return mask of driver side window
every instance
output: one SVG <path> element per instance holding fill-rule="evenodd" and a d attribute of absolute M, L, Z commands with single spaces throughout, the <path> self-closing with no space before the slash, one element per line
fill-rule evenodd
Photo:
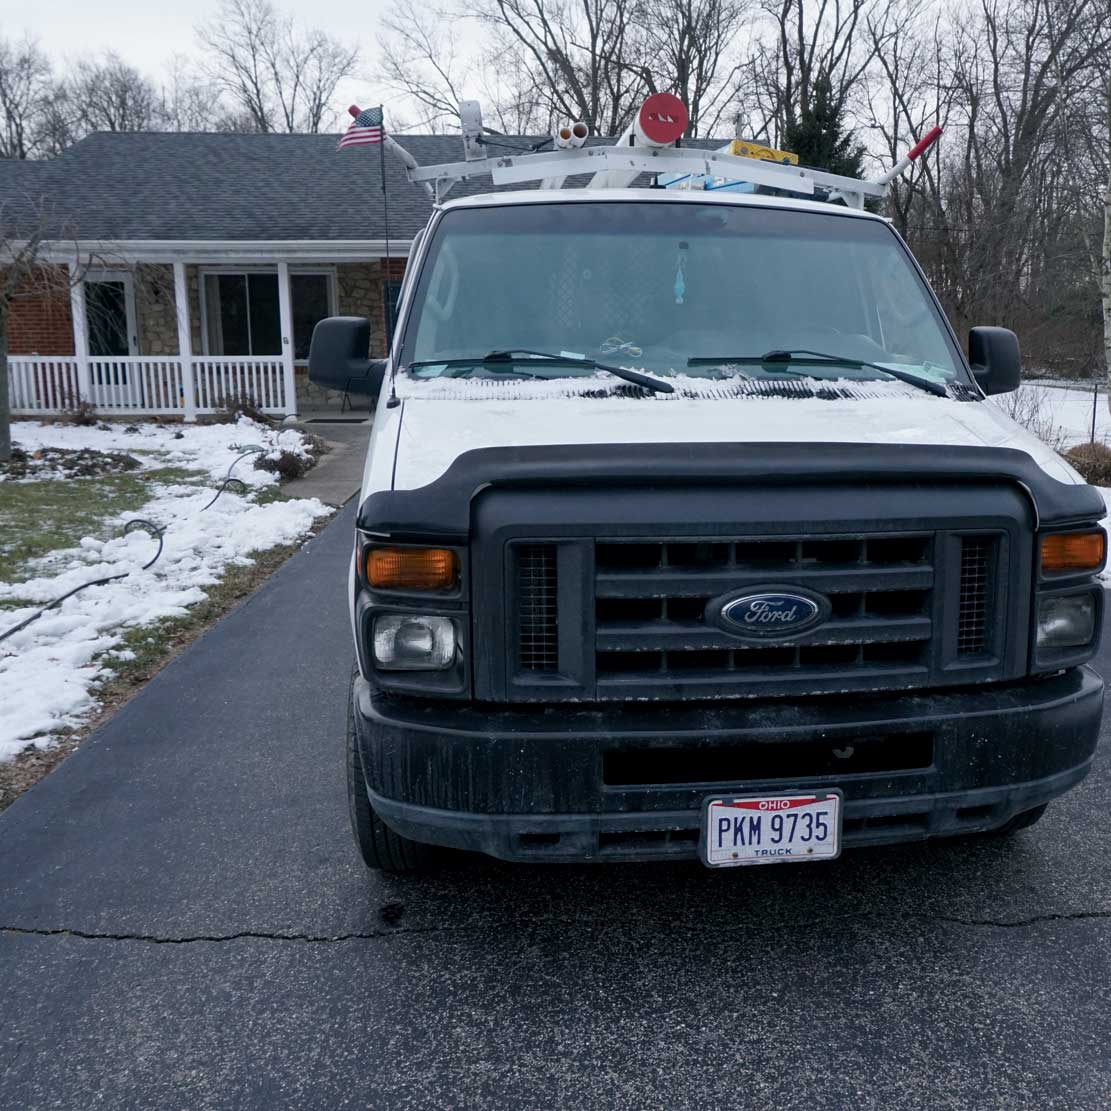
<path fill-rule="evenodd" d="M 949 361 L 924 289 L 901 250 L 894 247 L 880 252 L 873 267 L 873 294 L 883 347 L 892 358 L 920 364 L 924 358 L 945 366 Z"/>

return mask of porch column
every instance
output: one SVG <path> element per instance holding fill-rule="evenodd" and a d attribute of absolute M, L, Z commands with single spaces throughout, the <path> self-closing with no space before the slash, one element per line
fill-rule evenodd
<path fill-rule="evenodd" d="M 72 325 L 75 357 L 77 361 L 77 377 L 79 400 L 95 404 L 92 392 L 90 375 L 85 287 L 82 268 L 79 261 L 68 264 Z"/>
<path fill-rule="evenodd" d="M 289 268 L 288 262 L 280 261 L 278 265 L 278 282 L 280 325 L 282 349 L 284 389 L 287 415 L 297 415 L 294 368 L 293 329 Z"/>
<path fill-rule="evenodd" d="M 196 398 L 191 341 L 191 327 L 189 315 L 189 302 L 185 263 L 180 261 L 173 262 L 177 334 L 181 371 L 185 422 L 192 422 L 196 421 Z"/>

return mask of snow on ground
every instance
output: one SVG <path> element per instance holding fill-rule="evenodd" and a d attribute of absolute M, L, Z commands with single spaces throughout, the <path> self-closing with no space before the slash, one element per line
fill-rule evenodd
<path fill-rule="evenodd" d="M 294 428 L 272 429 L 241 416 L 236 424 L 190 425 L 155 425 L 151 424 L 87 426 L 17 421 L 12 424 L 12 441 L 29 453 L 44 447 L 71 449 L 89 448 L 104 452 L 125 452 L 138 458 L 146 469 L 174 467 L 207 472 L 211 478 L 222 480 L 235 459 L 250 447 L 265 447 L 267 456 L 275 458 L 284 450 L 306 457 L 308 453 L 304 437 Z M 249 485 L 264 486 L 276 482 L 274 475 L 252 469 L 252 459 L 247 459 L 235 469 L 235 476 Z"/>
<path fill-rule="evenodd" d="M 1095 417 L 1095 439 L 1099 442 L 1111 442 L 1111 414 L 1105 392 L 1099 395 L 1094 406 L 1092 388 L 1078 388 L 1050 385 L 1043 382 L 1027 382 L 1012 394 L 1000 395 L 992 399 L 998 406 L 1052 446 L 1066 449 L 1080 443 L 1086 443 L 1092 440 L 1093 407 Z"/>
<path fill-rule="evenodd" d="M 227 489 L 210 508 L 203 509 L 237 457 L 249 446 L 262 446 L 273 456 L 283 449 L 305 454 L 305 439 L 294 429 L 272 430 L 243 419 L 236 425 L 190 426 L 140 426 L 139 433 L 20 422 L 13 423 L 13 439 L 30 452 L 41 445 L 130 452 L 148 469 L 170 466 L 201 472 L 210 480 L 206 485 L 154 483 L 150 500 L 136 512 L 124 514 L 111 523 L 119 534 L 128 520 L 145 517 L 164 528 L 162 556 L 147 570 L 141 569 L 157 552 L 157 540 L 142 530 L 103 541 L 86 536 L 77 547 L 53 553 L 27 566 L 33 577 L 16 583 L 0 583 L 0 597 L 33 604 L 0 611 L 0 634 L 20 623 L 42 604 L 83 583 L 125 572 L 127 577 L 82 591 L 0 644 L 0 760 L 9 759 L 30 743 L 47 746 L 62 727 L 75 725 L 96 706 L 92 690 L 111 673 L 112 652 L 128 629 L 183 615 L 187 607 L 201 600 L 228 565 L 250 563 L 247 553 L 297 541 L 330 509 L 316 499 L 277 500 L 257 505 L 258 490 L 277 481 L 274 475 L 254 469 L 252 456 L 241 461 L 232 474 L 250 487 L 244 496 Z"/>

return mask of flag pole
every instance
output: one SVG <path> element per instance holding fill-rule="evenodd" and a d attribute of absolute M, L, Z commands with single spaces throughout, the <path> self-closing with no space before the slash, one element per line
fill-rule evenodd
<path fill-rule="evenodd" d="M 384 232 L 385 236 L 385 272 L 383 284 L 383 290 L 386 312 L 387 342 L 387 358 L 390 354 L 394 327 L 393 308 L 389 294 L 389 282 L 392 278 L 392 264 L 389 227 L 388 195 L 386 183 L 384 107 L 379 105 L 383 139 L 379 144 L 381 185 L 383 200 Z"/>
<path fill-rule="evenodd" d="M 389 227 L 388 198 L 385 163 L 386 132 L 384 118 L 384 106 L 379 105 L 379 117 L 381 129 L 381 139 L 379 143 L 381 185 L 383 200 L 384 234 L 385 238 L 385 272 L 383 278 L 382 287 L 385 309 L 387 334 L 386 355 L 387 359 L 391 358 L 394 327 L 394 314 L 390 294 L 389 284 L 392 279 L 392 264 Z M 390 383 L 390 393 L 387 403 L 387 408 L 395 408 L 399 403 L 396 393 L 396 366 L 391 368 Z"/>

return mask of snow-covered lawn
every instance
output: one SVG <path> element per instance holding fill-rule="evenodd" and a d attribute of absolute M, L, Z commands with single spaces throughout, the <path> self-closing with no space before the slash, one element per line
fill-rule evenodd
<path fill-rule="evenodd" d="M 205 509 L 237 458 L 250 447 L 263 447 L 273 459 L 282 451 L 305 454 L 305 440 L 296 429 L 274 430 L 242 418 L 238 424 L 202 426 L 139 425 L 136 432 L 15 421 L 12 440 L 29 453 L 45 447 L 128 453 L 140 461 L 141 470 L 130 472 L 146 482 L 135 510 L 112 515 L 70 545 L 12 566 L 11 549 L 20 542 L 11 523 L 18 493 L 25 502 L 28 486 L 40 488 L 45 497 L 50 487 L 72 498 L 74 489 L 95 497 L 97 478 L 0 481 L 0 568 L 8 568 L 0 585 L 0 637 L 47 602 L 88 581 L 128 572 L 125 578 L 83 590 L 0 643 L 0 760 L 9 759 L 29 744 L 48 745 L 62 729 L 77 725 L 96 707 L 95 690 L 110 674 L 127 631 L 184 615 L 232 565 L 250 563 L 249 553 L 296 541 L 332 510 L 316 499 L 284 500 L 274 497 L 277 476 L 253 467 L 254 455 L 241 460 L 232 473 L 248 487 L 244 493 L 229 489 Z M 164 529 L 162 554 L 148 570 L 141 569 L 156 554 L 157 539 L 143 530 L 122 535 L 127 521 L 139 517 Z M 43 519 L 42 529 L 63 523 Z"/>
<path fill-rule="evenodd" d="M 1077 444 L 1090 442 L 1092 438 L 1093 411 L 1095 418 L 1095 440 L 1103 443 L 1111 442 L 1111 412 L 1108 408 L 1107 395 L 1101 392 L 1093 407 L 1093 391 L 1089 388 L 1078 388 L 1050 385 L 1043 382 L 1027 382 L 1015 394 L 1001 395 L 993 399 L 997 405 L 1051 445 L 1064 450 Z"/>

